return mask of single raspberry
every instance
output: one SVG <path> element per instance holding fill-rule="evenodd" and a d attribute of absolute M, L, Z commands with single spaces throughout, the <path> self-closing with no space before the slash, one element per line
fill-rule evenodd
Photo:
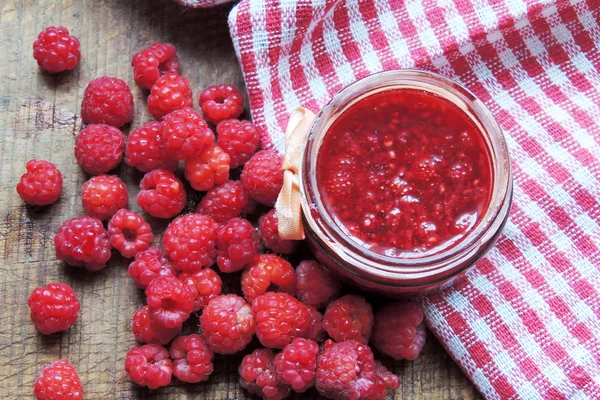
<path fill-rule="evenodd" d="M 119 177 L 112 175 L 99 175 L 91 178 L 83 185 L 82 192 L 82 205 L 87 215 L 103 220 L 108 218 L 127 205 L 128 201 L 128 189 Z"/>
<path fill-rule="evenodd" d="M 291 254 L 296 252 L 300 244 L 300 241 L 282 239 L 279 234 L 278 229 L 278 220 L 275 209 L 272 210 L 260 217 L 258 231 L 259 237 L 264 246 L 275 253 L 284 254 Z"/>
<path fill-rule="evenodd" d="M 317 262 L 312 260 L 307 260 L 301 262 L 296 269 L 296 295 L 303 303 L 314 306 L 319 309 L 327 306 L 332 301 L 338 298 L 341 290 L 341 282 L 329 273 L 330 272 Z"/>
<path fill-rule="evenodd" d="M 208 191 L 199 204 L 196 211 L 199 213 L 211 216 L 217 223 L 225 223 L 231 219 L 240 216 L 245 207 L 248 205 L 248 195 L 241 182 L 231 180 Z"/>
<path fill-rule="evenodd" d="M 68 329 L 76 322 L 80 308 L 80 304 L 74 292 L 68 285 L 60 283 L 51 283 L 44 287 L 39 287 L 34 290 L 28 300 L 28 304 L 31 311 L 31 318 L 37 330 L 43 334 L 50 334 Z"/>
<path fill-rule="evenodd" d="M 37 40 L 33 43 L 33 56 L 40 68 L 51 73 L 57 73 L 74 69 L 81 59 L 80 50 L 80 43 L 76 37 L 70 35 L 68 29 L 62 26 L 58 27 L 51 26 L 39 33 Z"/>
<path fill-rule="evenodd" d="M 258 260 L 259 252 L 259 241 L 255 230 L 251 223 L 245 219 L 233 218 L 220 228 L 217 238 L 217 244 L 218 252 L 217 265 L 222 272 L 229 273 L 238 271 Z"/>
<path fill-rule="evenodd" d="M 250 393 L 257 396 L 261 396 L 265 400 L 281 400 L 288 396 L 290 389 L 289 385 L 283 384 L 280 380 L 276 372 L 275 355 L 270 349 L 255 349 L 252 353 L 245 356 L 239 368 L 240 380 L 240 385 Z"/>
<path fill-rule="evenodd" d="M 371 336 L 373 325 L 373 313 L 371 305 L 361 296 L 357 295 L 345 295 L 329 304 L 324 314 L 322 325 L 329 335 L 334 340 L 340 342 L 348 340 L 355 340 L 363 344 L 367 344 Z"/>
<path fill-rule="evenodd" d="M 372 340 L 373 345 L 380 351 L 398 360 L 404 359 L 413 360 L 418 356 L 425 342 L 426 332 L 424 324 L 424 314 L 422 309 L 418 304 L 407 302 L 388 303 L 382 307 L 376 312 Z"/>
<path fill-rule="evenodd" d="M 125 367 L 126 372 L 130 380 L 143 387 L 147 387 L 150 389 L 156 389 L 160 387 L 166 386 L 170 383 L 173 370 L 173 364 L 169 356 L 169 352 L 165 348 L 158 344 L 148 344 L 138 347 L 134 347 L 129 350 L 126 356 Z"/>
<path fill-rule="evenodd" d="M 207 268 L 213 265 L 217 255 L 216 243 L 217 225 L 213 219 L 207 216 L 198 214 L 186 214 L 177 218 L 171 222 L 165 231 L 162 242 L 165 253 L 172 261 L 175 268 L 181 271 L 195 271 L 205 267 Z"/>
<path fill-rule="evenodd" d="M 161 132 L 161 123 L 156 121 L 150 121 L 139 127 L 129 134 L 125 155 L 125 162 L 130 166 L 138 169 L 143 172 L 148 172 L 157 169 L 163 169 L 171 171 L 175 171 L 178 165 L 178 161 L 170 158 L 164 150 Z"/>
<path fill-rule="evenodd" d="M 244 100 L 242 95 L 235 86 L 226 84 L 208 87 L 201 92 L 199 100 L 199 104 L 207 121 L 217 124 L 222 121 L 239 117 L 243 111 L 244 107 Z"/>
<path fill-rule="evenodd" d="M 222 280 L 216 272 L 210 268 L 203 268 L 194 272 L 190 271 L 184 271 L 179 275 L 179 279 L 190 288 L 194 292 L 195 296 L 193 311 L 198 311 L 206 307 L 211 300 L 219 296 L 222 290 Z"/>
<path fill-rule="evenodd" d="M 241 181 L 251 197 L 257 201 L 268 206 L 273 206 L 278 196 L 283 184 L 283 171 L 281 170 L 282 160 L 281 156 L 273 150 L 262 150 L 253 155 L 252 157 L 245 165 L 241 175 Z"/>
<path fill-rule="evenodd" d="M 55 165 L 47 161 L 33 159 L 27 162 L 26 167 L 27 172 L 22 176 L 16 188 L 19 195 L 27 204 L 34 206 L 44 206 L 54 203 L 58 198 L 62 189 L 63 180 L 62 175 Z"/>
<path fill-rule="evenodd" d="M 174 111 L 163 117 L 161 128 L 161 134 L 163 141 L 164 151 L 172 158 L 180 160 L 202 156 L 204 150 L 205 150 L 214 144 L 214 135 L 200 114 L 190 107 L 186 107 Z"/>
<path fill-rule="evenodd" d="M 153 239 L 153 234 L 150 225 L 141 216 L 134 212 L 125 209 L 121 209 L 114 214 L 108 224 L 108 231 L 111 245 L 120 252 L 123 257 L 128 258 L 134 257 L 140 252 L 148 249 Z"/>
<path fill-rule="evenodd" d="M 65 261 L 69 264 L 76 267 L 82 267 L 90 271 L 97 271 L 103 269 L 111 256 L 111 247 L 107 232 L 99 219 L 87 216 L 70 218 L 62 224 L 54 238 L 55 249 L 57 258 Z"/>
<path fill-rule="evenodd" d="M 322 341 L 326 338 L 326 333 L 322 326 L 322 322 L 323 316 L 314 306 L 306 305 L 310 313 L 310 326 L 305 336 L 308 339 L 310 339 L 318 343 Z"/>
<path fill-rule="evenodd" d="M 159 218 L 169 218 L 173 217 L 181 212 L 185 206 L 186 198 L 186 193 L 183 184 L 171 171 L 160 169 L 149 171 L 140 182 L 140 190 L 137 196 L 137 203 L 143 210 L 152 216 Z"/>
<path fill-rule="evenodd" d="M 178 328 L 189 317 L 193 309 L 194 293 L 188 286 L 183 284 L 177 277 L 171 276 L 160 276 L 151 281 L 145 291 L 149 314 L 152 321 L 165 328 Z"/>
<path fill-rule="evenodd" d="M 279 378 L 282 383 L 290 385 L 295 392 L 303 392 L 314 385 L 314 381 L 316 369 L 317 357 L 319 350 L 319 345 L 314 341 L 302 338 L 296 338 L 282 350 L 281 353 L 277 354 L 274 361 Z"/>
<path fill-rule="evenodd" d="M 155 119 L 160 120 L 166 115 L 176 110 L 182 109 L 186 107 L 193 107 L 193 102 L 192 91 L 188 80 L 174 72 L 169 72 L 157 79 L 151 89 L 150 95 L 148 98 L 148 111 Z"/>
<path fill-rule="evenodd" d="M 233 354 L 244 349 L 251 340 L 255 332 L 255 322 L 251 307 L 243 298 L 233 294 L 219 296 L 211 300 L 203 310 L 200 320 L 202 334 L 210 348 L 216 353 L 223 354 Z"/>
<path fill-rule="evenodd" d="M 134 102 L 133 96 L 129 87 L 123 80 L 111 77 L 100 77 L 89 82 L 85 91 L 81 107 L 81 117 L 84 122 L 94 124 L 105 124 L 119 128 L 133 120 Z"/>
<path fill-rule="evenodd" d="M 187 336 L 181 336 L 175 339 L 170 347 L 170 356 L 173 361 L 173 375 L 183 382 L 196 383 L 206 381 L 214 370 L 212 362 L 214 355 L 201 336 L 197 334 L 192 334 Z"/>
<path fill-rule="evenodd" d="M 376 378 L 375 382 L 374 393 L 370 396 L 369 400 L 383 400 L 387 398 L 387 390 L 390 389 L 394 390 L 400 388 L 400 381 L 399 377 L 390 371 L 379 361 L 375 361 L 375 370 Z"/>
<path fill-rule="evenodd" d="M 223 184 L 228 181 L 230 168 L 229 163 L 229 155 L 216 145 L 212 145 L 204 150 L 200 156 L 186 159 L 184 166 L 185 170 L 185 176 L 195 190 L 202 191 L 211 190 L 214 186 Z"/>
<path fill-rule="evenodd" d="M 61 399 L 70 400 L 82 400 L 84 392 L 80 379 L 74 367 L 67 360 L 57 360 L 50 364 L 44 366 L 36 379 L 34 385 L 34 396 L 39 400 L 57 400 Z"/>
<path fill-rule="evenodd" d="M 77 136 L 75 144 L 75 157 L 80 166 L 89 174 L 94 175 L 103 174 L 115 168 L 121 161 L 125 144 L 125 137 L 122 132 L 118 129 L 105 124 L 90 124 L 85 127 Z"/>
<path fill-rule="evenodd" d="M 146 250 L 140 252 L 135 255 L 135 259 L 129 266 L 128 270 L 129 274 L 134 280 L 138 288 L 146 288 L 152 280 L 159 276 L 176 276 L 177 272 L 166 257 L 164 257 L 162 251 L 157 247 L 151 247 Z"/>
<path fill-rule="evenodd" d="M 135 312 L 133 316 L 131 329 L 137 341 L 144 343 L 156 343 L 162 345 L 164 345 L 168 343 L 178 335 L 182 328 L 181 326 L 174 328 L 165 328 L 151 320 L 149 316 L 148 306 L 144 306 Z"/>
<path fill-rule="evenodd" d="M 156 42 L 135 54 L 132 60 L 131 64 L 134 69 L 134 79 L 137 85 L 145 89 L 150 89 L 159 78 L 168 72 L 172 72 L 179 74 L 180 70 L 180 66 L 175 47 L 171 44 L 167 43 Z"/>
<path fill-rule="evenodd" d="M 296 278 L 294 270 L 290 263 L 277 255 L 269 254 L 264 254 L 259 257 L 258 261 L 254 263 L 248 268 L 243 271 L 241 283 L 242 290 L 246 299 L 251 302 L 259 296 L 264 294 L 269 290 L 275 290 L 290 294 L 294 293 L 296 285 Z"/>
<path fill-rule="evenodd" d="M 218 144 L 230 157 L 230 164 L 231 168 L 236 168 L 245 164 L 259 148 L 259 133 L 253 124 L 248 121 L 241 121 L 233 119 L 223 121 L 218 124 L 217 129 Z"/>

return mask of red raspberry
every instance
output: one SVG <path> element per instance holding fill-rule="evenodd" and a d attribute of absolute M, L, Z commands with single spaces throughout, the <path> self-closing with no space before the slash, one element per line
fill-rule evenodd
<path fill-rule="evenodd" d="M 165 253 L 172 261 L 175 268 L 181 271 L 195 271 L 205 267 L 207 268 L 213 265 L 217 255 L 216 242 L 217 225 L 213 219 L 207 216 L 198 214 L 185 214 L 172 221 L 167 228 L 164 234 L 162 243 Z"/>
<path fill-rule="evenodd" d="M 28 300 L 28 304 L 31 311 L 31 318 L 37 330 L 43 334 L 50 334 L 68 329 L 76 322 L 80 308 L 80 304 L 74 292 L 68 285 L 60 283 L 51 283 L 44 287 L 39 287 L 34 290 Z"/>
<path fill-rule="evenodd" d="M 175 339 L 170 347 L 170 355 L 173 362 L 173 373 L 181 382 L 196 383 L 206 381 L 214 370 L 212 362 L 214 355 L 201 336 L 197 334 L 192 334 L 187 336 L 181 336 Z"/>
<path fill-rule="evenodd" d="M 144 343 L 156 343 L 162 345 L 164 345 L 168 343 L 178 335 L 181 330 L 181 326 L 174 328 L 165 328 L 152 321 L 149 316 L 148 306 L 144 306 L 135 312 L 133 316 L 131 329 L 137 341 Z"/>
<path fill-rule="evenodd" d="M 180 160 L 202 156 L 203 151 L 214 144 L 214 135 L 198 112 L 191 108 L 187 107 L 172 112 L 164 117 L 161 128 L 161 135 L 163 139 L 163 144 L 166 154 L 175 159 Z"/>
<path fill-rule="evenodd" d="M 275 364 L 279 378 L 282 383 L 291 385 L 292 389 L 297 392 L 303 392 L 314 385 L 314 381 L 316 369 L 317 357 L 319 350 L 318 344 L 314 341 L 302 338 L 295 338 L 292 342 L 285 347 L 275 358 Z"/>
<path fill-rule="evenodd" d="M 169 218 L 173 217 L 181 212 L 185 206 L 186 198 L 186 194 L 185 189 L 182 183 L 171 171 L 159 169 L 157 169 L 147 173 L 140 182 L 140 190 L 137 196 L 137 203 L 143 210 L 152 216 L 159 218 Z"/>
<path fill-rule="evenodd" d="M 175 47 L 171 44 L 167 43 L 156 42 L 135 54 L 132 60 L 131 64 L 134 69 L 134 79 L 137 85 L 145 89 L 150 89 L 159 78 L 168 72 L 173 72 L 179 74 L 180 70 L 180 66 Z"/>
<path fill-rule="evenodd" d="M 103 269 L 111 256 L 111 247 L 107 232 L 101 222 L 97 218 L 86 216 L 72 218 L 64 222 L 60 227 L 54 239 L 56 254 L 57 258 L 65 261 L 69 264 L 76 267 L 82 267 L 90 271 L 97 271 Z"/>
<path fill-rule="evenodd" d="M 262 150 L 253 155 L 252 157 L 245 165 L 241 175 L 241 181 L 251 197 L 257 201 L 268 206 L 273 206 L 278 196 L 283 184 L 283 171 L 281 170 L 282 160 L 281 156 L 273 150 Z"/>
<path fill-rule="evenodd" d="M 266 214 L 260 217 L 258 231 L 259 237 L 265 247 L 275 253 L 284 254 L 291 254 L 297 251 L 300 244 L 300 241 L 282 239 L 279 234 L 278 229 L 278 219 L 276 215 L 276 210 L 272 209 Z"/>
<path fill-rule="evenodd" d="M 281 383 L 276 371 L 275 360 L 275 354 L 269 349 L 255 349 L 252 353 L 245 356 L 239 368 L 240 380 L 240 385 L 252 395 L 261 396 L 263 400 L 281 400 L 288 396 L 290 389 L 288 385 Z"/>
<path fill-rule="evenodd" d="M 202 191 L 206 191 L 211 189 L 215 186 L 224 184 L 229 179 L 229 155 L 216 145 L 212 145 L 204 150 L 200 156 L 186 159 L 184 166 L 185 168 L 185 176 L 195 190 Z"/>
<path fill-rule="evenodd" d="M 167 349 L 158 344 L 147 344 L 140 347 L 134 347 L 129 350 L 126 356 L 125 365 L 126 372 L 130 380 L 143 387 L 147 387 L 150 389 L 156 389 L 160 387 L 167 386 L 170 382 L 173 369 L 173 364 L 170 358 Z"/>
<path fill-rule="evenodd" d="M 367 344 L 371 336 L 373 325 L 373 313 L 371 305 L 361 296 L 357 295 L 346 295 L 330 303 L 325 311 L 322 326 L 333 340 L 340 342 L 348 340 L 355 340 L 363 344 Z"/>
<path fill-rule="evenodd" d="M 217 264 L 222 272 L 229 273 L 238 271 L 258 260 L 259 251 L 259 242 L 254 228 L 250 222 L 244 219 L 236 218 L 231 218 L 225 225 L 221 227 L 218 233 L 217 240 L 218 253 Z"/>
<path fill-rule="evenodd" d="M 177 328 L 189 317 L 193 309 L 194 293 L 176 277 L 172 276 L 160 276 L 151 281 L 145 291 L 149 314 L 152 321 L 165 328 Z"/>
<path fill-rule="evenodd" d="M 191 289 L 195 293 L 195 298 L 193 311 L 198 311 L 206 307 L 211 300 L 219 296 L 222 291 L 222 280 L 216 272 L 210 268 L 203 268 L 194 272 L 188 271 L 184 271 L 179 275 L 179 279 Z"/>
<path fill-rule="evenodd" d="M 251 307 L 243 298 L 233 294 L 219 296 L 212 299 L 204 309 L 201 316 L 200 321 L 202 333 L 208 345 L 215 353 L 224 354 L 233 354 L 244 349 L 251 340 L 255 332 L 255 322 Z"/>
<path fill-rule="evenodd" d="M 407 302 L 398 302 L 385 305 L 379 309 L 375 315 L 375 323 L 373 331 L 372 343 L 379 351 L 399 360 L 403 359 L 414 360 L 419 354 L 425 342 L 426 332 L 424 324 L 424 314 L 422 309 L 418 304 Z"/>
<path fill-rule="evenodd" d="M 125 137 L 119 129 L 103 124 L 90 124 L 83 129 L 77 136 L 75 144 L 75 157 L 80 166 L 89 174 L 94 175 L 103 174 L 115 168 L 121 161 L 125 144 Z"/>
<path fill-rule="evenodd" d="M 223 121 L 218 124 L 217 129 L 218 144 L 231 158 L 230 164 L 231 168 L 236 168 L 245 164 L 259 148 L 259 133 L 253 124 L 248 121 L 241 121 L 233 119 Z"/>
<path fill-rule="evenodd" d="M 155 119 L 160 120 L 166 115 L 176 110 L 182 109 L 186 107 L 193 107 L 193 102 L 192 91 L 188 80 L 174 72 L 169 72 L 157 79 L 151 89 L 150 95 L 148 98 L 148 111 Z"/>
<path fill-rule="evenodd" d="M 231 219 L 240 216 L 248 204 L 248 196 L 246 191 L 240 181 L 231 181 L 231 180 L 208 191 L 199 204 L 196 211 L 199 213 L 211 216 L 217 223 L 225 223 Z"/>
<path fill-rule="evenodd" d="M 125 162 L 130 166 L 138 169 L 143 172 L 148 172 L 155 169 L 163 169 L 171 171 L 175 171 L 178 165 L 178 161 L 170 158 L 164 150 L 161 132 L 161 123 L 156 121 L 152 121 L 146 123 L 129 134 L 125 155 Z"/>
<path fill-rule="evenodd" d="M 37 40 L 33 43 L 33 56 L 40 68 L 51 73 L 57 73 L 74 69 L 80 61 L 80 44 L 78 40 L 75 36 L 70 36 L 68 29 L 62 26 L 58 27 L 51 26 L 39 33 Z"/>
<path fill-rule="evenodd" d="M 177 272 L 158 247 L 151 247 L 146 250 L 140 252 L 135 255 L 135 259 L 129 266 L 128 270 L 129 274 L 134 280 L 138 288 L 147 288 L 148 284 L 155 278 L 159 276 L 176 276 Z"/>
<path fill-rule="evenodd" d="M 208 87 L 201 92 L 199 100 L 199 104 L 207 121 L 217 124 L 222 121 L 239 117 L 243 111 L 244 107 L 244 100 L 242 95 L 235 86 L 226 84 Z"/>
<path fill-rule="evenodd" d="M 62 175 L 55 165 L 47 161 L 33 159 L 27 162 L 26 167 L 27 172 L 23 175 L 17 185 L 16 189 L 21 198 L 28 204 L 34 206 L 44 206 L 54 203 L 58 198 L 62 189 L 63 180 Z"/>
<path fill-rule="evenodd" d="M 89 82 L 85 91 L 81 107 L 81 117 L 84 122 L 94 124 L 105 124 L 119 128 L 133 120 L 134 102 L 133 96 L 129 87 L 123 80 L 111 77 L 100 77 Z"/>
<path fill-rule="evenodd" d="M 109 218 L 120 209 L 126 207 L 128 200 L 128 189 L 118 176 L 110 175 L 99 175 L 91 178 L 83 185 L 82 192 L 82 205 L 87 215 L 103 220 Z"/>
<path fill-rule="evenodd" d="M 61 399 L 70 400 L 82 400 L 84 392 L 80 379 L 74 367 L 67 360 L 57 360 L 50 364 L 44 366 L 36 379 L 34 386 L 34 396 L 39 400 L 57 400 Z"/>
<path fill-rule="evenodd" d="M 400 388 L 400 381 L 399 377 L 390 371 L 379 361 L 375 361 L 375 370 L 376 378 L 375 382 L 374 393 L 369 400 L 376 400 L 380 399 L 383 400 L 387 398 L 387 389 L 391 389 L 394 390 Z"/>
<path fill-rule="evenodd" d="M 131 258 L 140 252 L 148 249 L 153 239 L 153 234 L 150 225 L 141 216 L 134 212 L 125 209 L 121 209 L 114 214 L 108 224 L 108 231 L 111 245 L 120 252 L 123 257 L 127 258 Z"/>
<path fill-rule="evenodd" d="M 341 287 L 341 283 L 326 269 L 316 261 L 308 260 L 301 262 L 296 269 L 296 296 L 304 303 L 320 309 L 326 307 L 332 301 L 339 297 Z"/>
<path fill-rule="evenodd" d="M 290 294 L 294 293 L 296 285 L 296 278 L 294 270 L 290 263 L 278 256 L 271 254 L 264 254 L 259 257 L 258 261 L 254 263 L 248 268 L 243 271 L 241 283 L 242 290 L 246 299 L 251 302 L 259 296 L 264 294 L 269 290 L 276 290 Z"/>
<path fill-rule="evenodd" d="M 310 313 L 310 326 L 305 336 L 307 338 L 312 340 L 316 342 L 320 342 L 325 339 L 326 333 L 322 326 L 322 322 L 323 316 L 314 306 L 306 305 Z"/>

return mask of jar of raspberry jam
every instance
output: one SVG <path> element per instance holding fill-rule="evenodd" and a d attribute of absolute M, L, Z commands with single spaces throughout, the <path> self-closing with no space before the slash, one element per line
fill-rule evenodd
<path fill-rule="evenodd" d="M 464 271 L 484 255 L 498 238 L 507 219 L 512 199 L 512 175 L 507 146 L 499 126 L 482 102 L 457 83 L 432 73 L 414 70 L 394 70 L 371 75 L 343 89 L 318 114 L 311 128 L 303 154 L 299 173 L 305 231 L 309 244 L 319 261 L 338 274 L 351 280 L 364 288 L 389 295 L 415 294 L 444 284 Z"/>

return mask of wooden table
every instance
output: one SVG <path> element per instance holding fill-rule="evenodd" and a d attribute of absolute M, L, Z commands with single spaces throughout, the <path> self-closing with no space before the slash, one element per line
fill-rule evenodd
<path fill-rule="evenodd" d="M 1 0 L 0 43 L 3 55 L 0 61 L 0 130 L 1 134 L 0 197 L 0 346 L 0 399 L 30 398 L 35 377 L 43 365 L 59 358 L 67 359 L 75 365 L 84 385 L 87 399 L 173 398 L 244 399 L 248 397 L 238 384 L 237 368 L 243 355 L 228 357 L 216 356 L 215 371 L 208 383 L 189 385 L 175 384 L 157 391 L 141 389 L 130 383 L 123 370 L 126 351 L 136 343 L 129 329 L 132 313 L 143 304 L 143 297 L 127 274 L 127 260 L 114 255 L 107 268 L 95 274 L 72 268 L 55 259 L 53 243 L 54 232 L 65 219 L 84 213 L 80 204 L 80 190 L 87 177 L 75 162 L 72 150 L 76 133 L 81 129 L 79 110 L 82 94 L 89 80 L 104 75 L 120 77 L 129 83 L 136 98 L 136 111 L 134 127 L 149 119 L 145 106 L 145 95 L 133 82 L 130 61 L 135 52 L 154 41 L 167 41 L 175 44 L 182 63 L 182 72 L 192 82 L 196 99 L 200 88 L 213 84 L 228 82 L 243 86 L 242 77 L 229 38 L 226 19 L 230 6 L 204 10 L 188 10 L 167 0 Z M 402 379 L 402 387 L 393 395 L 395 399 L 472 399 L 481 397 L 431 334 L 422 355 L 414 362 L 387 362 Z M 30 321 L 27 299 L 33 289 L 52 281 L 65 282 L 72 286 L 79 297 L 82 307 L 79 321 L 68 332 L 47 336 L 38 334 Z M 32 57 L 32 44 L 40 31 L 50 25 L 64 25 L 81 40 L 82 61 L 76 70 L 58 75 L 49 75 L 40 71 Z M 25 206 L 14 189 L 27 161 L 33 158 L 46 159 L 56 164 L 64 175 L 63 193 L 57 203 L 42 210 Z M 141 174 L 129 168 L 123 163 L 118 172 L 130 189 L 130 208 L 140 211 L 134 199 Z M 166 225 L 165 221 L 151 220 L 157 244 Z M 226 290 L 235 290 L 236 281 L 230 280 L 225 283 Z M 188 211 L 192 209 L 198 198 L 197 194 L 189 199 Z M 317 398 L 316 391 L 295 398 Z M 195 328 L 196 320 L 187 327 L 188 332 Z"/>

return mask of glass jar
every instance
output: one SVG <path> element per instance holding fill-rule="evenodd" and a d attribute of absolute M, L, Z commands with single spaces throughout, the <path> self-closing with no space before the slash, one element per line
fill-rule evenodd
<path fill-rule="evenodd" d="M 307 139 L 301 161 L 299 176 L 302 199 L 304 228 L 309 246 L 319 261 L 337 274 L 352 281 L 362 288 L 393 296 L 414 294 L 440 286 L 465 271 L 488 251 L 500 235 L 508 217 L 512 199 L 512 174 L 507 145 L 498 124 L 483 103 L 467 90 L 453 81 L 433 73 L 415 70 L 394 70 L 375 74 L 355 82 L 336 94 L 330 102 L 317 115 Z M 489 153 L 491 168 L 491 195 L 487 209 L 478 223 L 459 243 L 438 253 L 407 257 L 391 257 L 371 251 L 350 238 L 334 221 L 322 201 L 317 184 L 317 158 L 324 137 L 335 120 L 346 110 L 358 101 L 376 93 L 391 89 L 410 89 L 428 92 L 443 98 L 459 107 L 479 129 Z"/>

